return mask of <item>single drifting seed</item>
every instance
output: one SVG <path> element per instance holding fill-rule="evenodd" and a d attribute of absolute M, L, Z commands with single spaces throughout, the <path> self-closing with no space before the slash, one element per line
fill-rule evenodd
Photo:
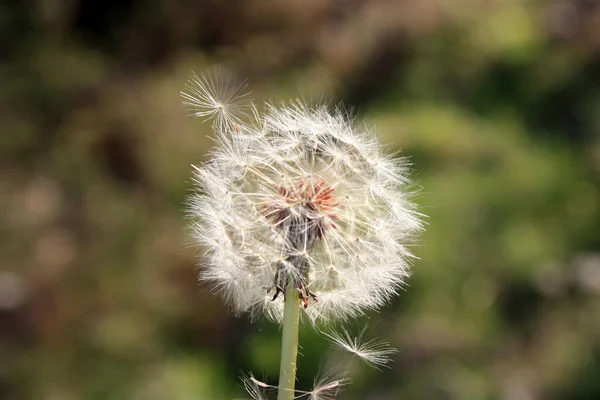
<path fill-rule="evenodd" d="M 221 128 L 238 120 L 240 116 L 244 115 L 249 102 L 244 98 L 250 93 L 245 91 L 248 85 L 246 81 L 238 78 L 232 74 L 218 70 L 213 73 L 199 76 L 193 72 L 184 90 L 180 92 L 184 100 L 184 105 L 188 106 L 193 116 L 200 117 L 204 117 L 209 120 L 214 118 L 216 126 Z"/>
<path fill-rule="evenodd" d="M 340 389 L 344 386 L 350 383 L 349 379 L 341 377 L 337 378 L 330 378 L 326 376 L 321 377 L 323 378 L 316 378 L 315 381 L 314 388 L 309 392 L 305 392 L 297 391 L 302 394 L 295 398 L 300 398 L 305 395 L 309 400 L 335 400 Z"/>
<path fill-rule="evenodd" d="M 326 332 L 324 334 L 331 342 L 335 347 L 350 353 L 364 362 L 369 366 L 376 369 L 386 366 L 392 360 L 390 356 L 397 353 L 397 349 L 390 347 L 388 342 L 367 337 L 366 330 L 361 331 L 358 335 L 352 336 L 345 328 L 338 332 Z"/>
<path fill-rule="evenodd" d="M 266 400 L 269 399 L 265 390 L 273 387 L 258 380 L 250 373 L 246 375 L 242 375 L 241 379 L 245 390 L 250 395 L 253 400 Z"/>
<path fill-rule="evenodd" d="M 260 381 L 259 381 L 253 377 L 251 377 L 250 380 L 256 385 L 260 387 L 267 388 L 274 387 L 272 386 L 267 384 Z"/>

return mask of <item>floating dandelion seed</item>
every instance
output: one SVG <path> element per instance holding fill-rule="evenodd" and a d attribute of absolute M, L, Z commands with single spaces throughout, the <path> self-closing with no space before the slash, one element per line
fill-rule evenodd
<path fill-rule="evenodd" d="M 305 395 L 308 400 L 335 400 L 338 393 L 341 387 L 350 383 L 349 379 L 341 377 L 335 378 L 331 378 L 324 376 L 315 380 L 314 388 L 309 392 L 305 392 L 295 398 L 300 398 Z"/>
<path fill-rule="evenodd" d="M 387 365 L 391 360 L 390 356 L 398 352 L 396 348 L 391 348 L 388 342 L 379 340 L 374 338 L 368 338 L 366 330 L 362 330 L 358 335 L 352 336 L 346 329 L 342 329 L 338 332 L 323 333 L 332 343 L 336 347 L 352 354 L 364 362 L 371 367 L 378 369 Z"/>
<path fill-rule="evenodd" d="M 309 105 L 299 101 L 283 105 L 266 104 L 262 114 L 253 106 L 253 117 L 245 116 L 239 102 L 244 100 L 245 84 L 234 86 L 222 78 L 193 76 L 182 96 L 199 117 L 215 118 L 215 146 L 205 164 L 194 168 L 194 180 L 198 189 L 188 200 L 195 240 L 207 251 L 199 279 L 210 281 L 237 313 L 261 313 L 280 322 L 282 316 L 284 291 L 288 282 L 294 285 L 305 309 L 304 314 L 312 320 L 343 319 L 360 315 L 366 310 L 378 309 L 396 293 L 408 274 L 410 253 L 406 246 L 421 227 L 420 218 L 410 201 L 407 159 L 385 155 L 371 128 L 355 123 L 343 109 Z"/>
<path fill-rule="evenodd" d="M 267 400 L 270 398 L 266 390 L 272 386 L 266 384 L 258 380 L 250 373 L 242 375 L 241 379 L 245 390 L 250 395 L 252 400 Z"/>
<path fill-rule="evenodd" d="M 247 86 L 247 82 L 230 73 L 216 69 L 213 73 L 200 76 L 193 73 L 185 88 L 181 93 L 184 100 L 184 105 L 188 106 L 193 116 L 200 117 L 204 117 L 208 120 L 213 119 L 216 127 L 222 130 L 227 124 L 236 123 L 242 116 L 246 115 L 246 110 L 249 103 L 245 97 L 250 93 L 246 91 Z"/>

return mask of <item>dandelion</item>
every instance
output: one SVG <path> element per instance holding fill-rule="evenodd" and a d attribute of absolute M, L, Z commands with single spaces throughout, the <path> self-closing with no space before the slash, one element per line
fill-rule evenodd
<path fill-rule="evenodd" d="M 408 273 L 408 259 L 412 256 L 406 246 L 420 226 L 418 216 L 408 199 L 407 160 L 384 155 L 370 128 L 355 124 L 341 109 L 331 111 L 325 106 L 311 107 L 302 103 L 281 106 L 267 105 L 267 113 L 244 125 L 228 111 L 220 114 L 219 104 L 228 110 L 236 108 L 233 104 L 218 100 L 204 104 L 193 100 L 198 93 L 217 93 L 218 90 L 200 86 L 183 93 L 188 102 L 205 107 L 197 115 L 215 115 L 228 123 L 216 125 L 216 144 L 207 163 L 201 167 L 194 167 L 194 178 L 199 190 L 189 198 L 189 211 L 193 219 L 194 238 L 206 249 L 205 266 L 199 279 L 211 281 L 237 313 L 261 311 L 273 319 L 281 320 L 283 294 L 287 280 L 292 281 L 311 320 L 354 317 L 369 309 L 377 309 L 396 293 Z M 206 85 L 215 80 L 193 77 L 193 83 Z"/>
<path fill-rule="evenodd" d="M 376 369 L 387 365 L 391 360 L 390 356 L 397 353 L 397 349 L 391 348 L 388 342 L 368 337 L 366 330 L 363 330 L 357 335 L 353 337 L 347 329 L 342 329 L 338 332 L 334 332 L 324 333 L 326 337 L 330 340 L 335 347 L 350 353 L 367 364 L 369 366 Z"/>
<path fill-rule="evenodd" d="M 379 308 L 397 293 L 408 274 L 411 254 L 407 248 L 416 232 L 421 228 L 420 218 L 409 199 L 409 165 L 406 159 L 385 154 L 371 127 L 355 123 L 347 111 L 325 105 L 312 106 L 300 101 L 278 104 L 266 103 L 263 114 L 252 104 L 252 117 L 245 115 L 242 107 L 245 85 L 220 87 L 223 78 L 193 76 L 182 96 L 199 117 L 216 118 L 213 125 L 215 145 L 205 165 L 193 168 L 197 191 L 189 199 L 189 212 L 193 220 L 194 239 L 206 251 L 200 280 L 212 282 L 215 290 L 220 293 L 237 313 L 262 314 L 283 324 L 281 390 L 293 391 L 300 307 L 311 321 L 343 320 Z"/>

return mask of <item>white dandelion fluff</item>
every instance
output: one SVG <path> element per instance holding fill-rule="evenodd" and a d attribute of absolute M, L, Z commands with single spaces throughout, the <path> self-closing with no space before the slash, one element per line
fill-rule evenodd
<path fill-rule="evenodd" d="M 214 72 L 199 76 L 193 72 L 184 90 L 180 92 L 184 100 L 183 102 L 192 112 L 193 116 L 206 118 L 207 120 L 214 119 L 215 127 L 222 129 L 228 124 L 237 122 L 240 117 L 246 114 L 245 110 L 248 105 L 247 97 L 249 93 L 246 90 L 248 85 L 246 81 L 224 70 L 215 70 Z"/>
<path fill-rule="evenodd" d="M 252 400 L 267 400 L 271 398 L 266 390 L 273 387 L 266 384 L 256 379 L 251 373 L 241 375 L 242 383 L 246 391 L 250 396 Z"/>
<path fill-rule="evenodd" d="M 314 386 L 311 391 L 297 390 L 290 391 L 294 399 L 321 400 L 328 400 L 335 399 L 337 394 L 341 388 L 349 383 L 349 379 L 342 377 L 332 378 L 324 375 L 314 379 Z M 269 398 L 269 390 L 278 390 L 277 386 L 270 385 L 255 378 L 251 373 L 243 374 L 241 378 L 244 388 L 253 400 L 265 400 Z"/>
<path fill-rule="evenodd" d="M 325 376 L 315 378 L 314 387 L 310 392 L 298 391 L 299 395 L 294 398 L 300 398 L 304 397 L 310 400 L 334 400 L 342 387 L 350 383 L 348 378 L 340 377 L 332 378 Z"/>
<path fill-rule="evenodd" d="M 222 79 L 193 76 L 183 95 L 185 103 L 193 107 L 198 117 L 213 117 L 218 121 L 213 125 L 215 145 L 204 165 L 193 168 L 197 190 L 188 200 L 195 240 L 205 251 L 200 279 L 211 282 L 236 312 L 262 313 L 275 320 L 281 320 L 284 292 L 288 283 L 295 285 L 306 315 L 312 320 L 353 317 L 371 309 L 378 309 L 396 293 L 408 274 L 411 254 L 406 246 L 421 226 L 418 214 L 409 200 L 407 160 L 385 154 L 372 129 L 354 122 L 343 109 L 311 105 L 299 101 L 289 104 L 266 104 L 262 114 L 253 106 L 252 118 L 238 113 L 237 100 L 243 100 L 244 87 L 217 88 Z"/>
<path fill-rule="evenodd" d="M 388 342 L 368 337 L 366 330 L 362 330 L 358 335 L 353 336 L 347 329 L 342 329 L 338 332 L 333 331 L 324 334 L 331 342 L 334 346 L 342 350 L 350 353 L 367 364 L 367 365 L 376 369 L 387 365 L 391 360 L 390 356 L 397 353 L 397 349 L 390 347 Z"/>

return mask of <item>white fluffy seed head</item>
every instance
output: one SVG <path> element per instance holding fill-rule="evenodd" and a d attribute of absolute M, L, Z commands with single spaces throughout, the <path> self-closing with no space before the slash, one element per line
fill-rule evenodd
<path fill-rule="evenodd" d="M 221 120 L 213 126 L 216 144 L 204 166 L 192 168 L 197 190 L 188 200 L 195 240 L 205 250 L 200 279 L 211 282 L 237 313 L 264 314 L 275 320 L 281 320 L 283 301 L 280 291 L 289 282 L 295 285 L 305 306 L 305 314 L 312 320 L 342 319 L 359 315 L 366 310 L 377 309 L 396 294 L 408 274 L 408 261 L 412 255 L 406 246 L 421 227 L 419 218 L 408 198 L 408 167 L 405 159 L 386 155 L 370 128 L 356 124 L 343 110 L 297 102 L 282 105 L 266 104 L 262 114 L 253 106 L 253 119 L 230 111 L 238 109 L 231 101 L 239 97 L 241 90 L 229 89 L 224 92 L 236 94 L 222 101 L 216 97 L 221 90 L 211 87 L 219 80 L 212 78 L 200 78 L 194 75 L 184 95 L 185 102 L 196 107 L 196 116 L 213 116 Z M 222 112 L 221 104 L 227 104 L 228 112 Z"/>

